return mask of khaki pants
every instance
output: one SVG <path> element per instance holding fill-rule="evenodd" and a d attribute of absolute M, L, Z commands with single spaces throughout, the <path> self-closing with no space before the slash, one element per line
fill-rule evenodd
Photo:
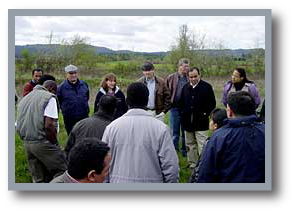
<path fill-rule="evenodd" d="M 161 114 L 156 115 L 156 111 L 154 110 L 148 110 L 148 112 L 152 113 L 153 116 L 164 123 L 165 123 L 165 113 L 163 112 L 159 113 Z"/>
<path fill-rule="evenodd" d="M 196 167 L 196 164 L 204 146 L 206 142 L 207 138 L 207 131 L 199 131 L 191 132 L 185 131 L 185 138 L 187 150 L 187 158 L 189 163 L 189 167 L 192 169 Z"/>

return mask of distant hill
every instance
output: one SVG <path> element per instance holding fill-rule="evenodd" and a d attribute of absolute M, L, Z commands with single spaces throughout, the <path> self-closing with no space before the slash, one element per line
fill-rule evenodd
<path fill-rule="evenodd" d="M 15 56 L 16 58 L 20 58 L 22 49 L 26 48 L 28 49 L 30 53 L 38 53 L 40 52 L 45 53 L 49 53 L 54 51 L 54 49 L 60 47 L 60 44 L 53 44 L 49 46 L 50 45 L 44 44 L 35 44 L 33 45 L 15 45 Z M 242 58 L 251 53 L 255 50 L 253 49 L 239 49 L 233 50 L 229 49 L 219 50 L 209 49 L 211 50 L 201 50 L 201 52 L 203 52 L 211 56 L 217 56 L 221 54 L 226 54 L 224 55 L 232 56 L 238 58 Z M 96 54 L 134 54 L 155 55 L 166 55 L 169 53 L 167 52 L 135 52 L 128 50 L 120 50 L 116 51 L 105 47 L 94 46 L 90 45 L 89 46 L 94 48 Z"/>
<path fill-rule="evenodd" d="M 50 45 L 44 44 L 36 44 L 32 45 L 15 45 L 15 56 L 16 58 L 20 58 L 21 56 L 21 51 L 25 48 L 29 49 L 29 53 L 39 53 L 37 52 L 48 53 L 55 51 L 53 50 L 61 46 L 60 44 L 53 44 L 49 46 Z M 108 48 L 102 47 L 93 46 L 89 45 L 89 47 L 93 47 L 95 49 L 95 53 L 98 54 L 111 54 L 116 52 Z"/>

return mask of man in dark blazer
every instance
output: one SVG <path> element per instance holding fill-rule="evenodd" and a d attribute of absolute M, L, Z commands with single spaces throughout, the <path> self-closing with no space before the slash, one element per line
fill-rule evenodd
<path fill-rule="evenodd" d="M 209 115 L 216 105 L 215 97 L 213 89 L 211 85 L 205 81 L 201 80 L 201 76 L 200 71 L 197 67 L 193 67 L 188 73 L 189 82 L 184 86 L 181 95 L 180 102 L 180 106 L 182 117 L 182 121 L 183 127 L 185 131 L 185 136 L 186 146 L 188 150 L 187 155 L 190 169 L 194 169 L 196 165 L 197 159 L 200 154 L 205 143 L 207 138 L 207 131 L 209 128 Z"/>

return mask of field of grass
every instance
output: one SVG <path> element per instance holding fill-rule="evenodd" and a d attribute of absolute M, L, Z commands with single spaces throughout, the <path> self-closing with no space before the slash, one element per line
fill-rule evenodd
<path fill-rule="evenodd" d="M 27 161 L 24 148 L 23 143 L 18 134 L 16 132 L 15 135 L 15 182 L 18 183 L 32 183 L 31 178 L 27 163 Z M 191 173 L 189 169 L 187 169 L 188 164 L 187 159 L 182 157 L 181 153 L 179 153 L 180 169 L 181 167 L 180 174 L 180 182 L 184 183 L 188 181 Z M 67 139 L 67 134 L 64 126 L 62 113 L 60 113 L 59 117 L 60 131 L 58 135 L 58 139 L 60 146 L 64 149 Z M 93 112 L 93 107 L 91 107 L 90 115 L 91 114 L 92 116 Z M 166 116 L 166 122 L 168 125 L 168 113 Z M 180 146 L 181 148 L 181 143 Z"/>
<path fill-rule="evenodd" d="M 15 183 L 27 183 L 31 182 L 30 174 L 27 165 L 25 153 L 23 148 L 23 144 L 21 140 L 17 134 L 15 134 Z M 97 92 L 99 88 L 99 84 L 101 80 L 101 73 L 96 75 L 100 77 L 96 77 L 94 72 L 92 75 L 84 75 L 80 72 L 80 79 L 85 80 L 88 84 L 90 88 L 90 99 L 89 103 L 91 111 L 90 112 L 90 117 L 93 113 L 93 106 Z M 222 100 L 223 84 L 231 78 L 227 76 L 225 77 L 206 77 L 202 79 L 209 82 L 213 86 L 216 98 L 217 107 L 223 108 Z M 142 73 L 139 71 L 131 76 L 118 77 L 117 83 L 124 93 L 126 92 L 127 85 L 134 81 L 140 77 Z M 16 79 L 15 81 L 17 94 L 21 97 L 23 85 L 32 78 L 30 73 L 23 74 L 21 73 L 16 73 Z M 188 182 L 190 172 L 187 168 L 187 158 L 183 158 L 179 153 L 180 167 L 180 182 L 183 183 Z M 248 75 L 248 79 L 253 80 L 256 84 L 260 94 L 261 99 L 263 102 L 265 95 L 265 80 L 263 76 Z M 60 125 L 60 131 L 58 136 L 59 142 L 62 148 L 64 148 L 67 139 L 67 135 L 64 127 L 62 114 L 60 113 L 59 121 Z M 62 80 L 66 78 L 64 72 L 60 71 L 59 73 L 52 73 L 56 78 L 58 83 L 62 82 Z M 168 113 L 166 116 L 166 122 L 168 125 Z M 259 112 L 261 106 L 258 109 Z"/>

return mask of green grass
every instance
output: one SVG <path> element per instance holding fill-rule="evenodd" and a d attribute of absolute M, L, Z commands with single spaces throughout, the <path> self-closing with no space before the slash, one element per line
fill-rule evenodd
<path fill-rule="evenodd" d="M 20 138 L 16 132 L 15 135 L 15 182 L 18 183 L 32 183 L 30 173 L 28 167 L 26 156 L 22 140 Z M 180 182 L 183 183 L 188 182 L 190 175 L 190 171 L 187 167 L 188 165 L 187 158 L 183 158 L 180 152 L 179 154 L 180 170 Z M 62 113 L 60 113 L 59 116 L 59 124 L 60 130 L 58 136 L 59 143 L 63 150 L 65 146 L 67 139 L 67 134 L 64 126 Z M 90 116 L 94 115 L 93 114 L 93 107 L 90 107 Z M 168 114 L 167 112 L 165 119 L 166 124 L 168 124 Z M 180 146 L 181 148 L 181 143 Z"/>
<path fill-rule="evenodd" d="M 25 153 L 22 141 L 16 133 L 15 136 L 15 183 L 30 183 L 31 179 L 27 164 Z M 213 86 L 216 98 L 217 103 L 217 107 L 224 108 L 222 101 L 223 84 L 228 81 L 229 77 L 210 77 L 203 79 L 207 81 Z M 81 76 L 81 79 L 85 79 L 90 87 L 90 99 L 89 103 L 90 107 L 90 117 L 93 113 L 93 106 L 95 99 L 99 86 L 99 79 L 87 76 Z M 183 158 L 179 153 L 180 171 L 180 183 L 187 183 L 190 176 L 190 171 L 187 167 L 188 163 L 187 158 Z M 253 80 L 256 84 L 260 94 L 261 101 L 263 101 L 265 94 L 265 82 L 264 77 L 249 75 L 247 79 Z M 62 148 L 66 145 L 67 135 L 64 126 L 62 114 L 60 113 L 59 121 L 60 127 L 60 131 L 58 137 L 59 143 Z M 125 92 L 128 84 L 136 80 L 136 78 L 118 78 L 118 84 L 122 89 Z M 16 88 L 19 95 L 21 96 L 22 92 L 22 88 L 25 82 L 26 82 L 31 78 L 22 78 L 16 80 Z M 65 75 L 57 75 L 57 81 L 60 82 L 65 78 Z M 168 125 L 168 114 L 167 112 L 165 121 Z M 262 105 L 257 109 L 259 110 Z"/>
<path fill-rule="evenodd" d="M 179 178 L 179 182 L 182 183 L 187 183 L 191 174 L 191 172 L 189 168 L 188 169 L 188 164 L 187 157 L 183 157 L 181 152 L 178 152 L 179 164 L 180 169 Z M 165 116 L 165 122 L 168 126 L 169 124 L 169 111 Z M 182 146 L 181 136 L 180 138 L 179 145 L 180 149 Z"/>
<path fill-rule="evenodd" d="M 27 159 L 25 153 L 23 143 L 20 138 L 16 133 L 15 136 L 15 182 L 18 183 L 31 183 L 31 178 L 27 163 Z"/>
<path fill-rule="evenodd" d="M 180 175 L 179 182 L 182 183 L 187 183 L 189 182 L 189 178 L 191 174 L 191 170 L 188 168 L 188 164 L 187 157 L 183 157 L 180 151 L 178 154 L 179 160 L 179 164 L 180 170 L 179 177 Z M 181 148 L 181 144 L 180 142 L 180 146 Z"/>

